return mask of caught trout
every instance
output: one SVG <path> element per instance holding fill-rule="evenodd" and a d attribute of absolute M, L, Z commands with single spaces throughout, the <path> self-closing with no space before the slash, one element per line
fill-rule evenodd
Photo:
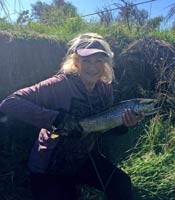
<path fill-rule="evenodd" d="M 123 101 L 116 105 L 117 106 L 110 107 L 112 108 L 108 110 L 98 114 L 84 119 L 79 121 L 79 123 L 82 128 L 84 133 L 97 132 L 103 132 L 111 129 L 121 125 L 123 124 L 122 120 L 122 116 L 125 111 L 126 108 L 130 108 L 132 112 L 136 115 L 138 115 L 142 113 L 144 113 L 145 116 L 151 115 L 159 111 L 160 107 L 156 107 L 157 102 L 158 104 L 157 100 L 153 99 L 141 99 L 137 98 L 139 99 L 134 99 Z"/>

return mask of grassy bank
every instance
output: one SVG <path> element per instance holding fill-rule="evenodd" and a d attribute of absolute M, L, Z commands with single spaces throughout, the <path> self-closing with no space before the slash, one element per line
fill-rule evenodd
<path fill-rule="evenodd" d="M 160 39 L 162 39 L 170 42 L 175 43 L 175 30 L 171 30 L 167 28 L 163 29 L 159 28 L 148 31 L 146 28 L 142 27 L 131 26 L 129 29 L 125 23 L 117 22 L 106 25 L 103 25 L 97 22 L 85 22 L 82 18 L 76 17 L 78 18 L 68 19 L 64 21 L 66 22 L 60 25 L 56 25 L 48 26 L 41 23 L 31 21 L 25 25 L 11 24 L 1 19 L 0 22 L 0 30 L 8 31 L 13 33 L 20 37 L 48 37 L 57 39 L 67 41 L 71 39 L 76 35 L 83 32 L 96 32 L 102 35 L 107 37 L 111 37 L 114 39 L 123 47 L 127 46 L 129 42 L 133 41 L 136 39 L 141 38 L 147 36 L 154 36 Z"/>

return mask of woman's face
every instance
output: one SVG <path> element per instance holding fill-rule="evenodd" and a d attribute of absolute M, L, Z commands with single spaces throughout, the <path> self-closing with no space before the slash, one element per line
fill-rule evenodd
<path fill-rule="evenodd" d="M 105 57 L 103 53 L 97 53 L 89 56 L 81 57 L 78 58 L 78 62 L 77 65 L 80 77 L 82 81 L 86 84 L 92 84 L 92 85 L 96 83 L 102 76 L 104 71 L 105 63 Z"/>

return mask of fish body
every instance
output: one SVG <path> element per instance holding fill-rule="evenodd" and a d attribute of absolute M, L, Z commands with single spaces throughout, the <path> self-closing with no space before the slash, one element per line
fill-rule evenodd
<path fill-rule="evenodd" d="M 156 99 L 146 99 L 136 98 L 138 99 L 134 99 L 123 101 L 116 105 L 110 108 L 110 109 L 98 114 L 84 119 L 79 121 L 79 123 L 82 128 L 84 133 L 97 132 L 103 132 L 111 129 L 121 125 L 123 124 L 122 120 L 122 116 L 125 111 L 125 109 L 130 108 L 132 112 L 136 115 L 138 115 L 142 113 L 144 113 L 145 116 L 151 115 L 159 111 L 160 108 L 159 107 L 155 107 L 157 104 L 158 103 Z"/>

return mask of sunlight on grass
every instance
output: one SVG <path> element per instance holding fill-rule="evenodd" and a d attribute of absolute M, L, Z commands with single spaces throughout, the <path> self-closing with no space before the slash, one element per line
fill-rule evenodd
<path fill-rule="evenodd" d="M 160 199 L 161 200 L 173 200 L 175 192 L 174 187 L 175 189 L 175 169 L 174 171 L 175 163 L 174 157 L 175 145 L 175 127 L 171 124 L 170 120 L 163 121 L 158 117 L 156 117 L 151 120 L 150 125 L 147 125 L 145 132 L 147 133 L 141 137 L 139 142 L 133 153 L 132 153 L 128 159 L 122 162 L 122 168 L 130 174 L 136 191 L 137 200 L 156 200 Z"/>

